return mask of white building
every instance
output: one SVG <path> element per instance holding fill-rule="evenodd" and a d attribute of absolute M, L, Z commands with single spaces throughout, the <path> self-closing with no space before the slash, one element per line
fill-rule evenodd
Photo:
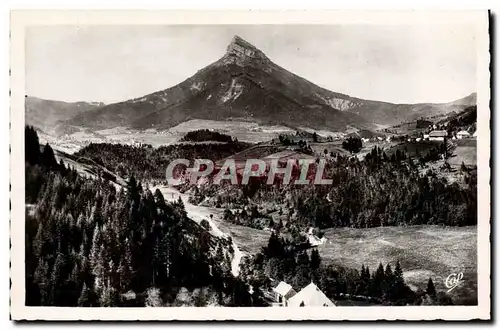
<path fill-rule="evenodd" d="M 321 239 L 313 233 L 314 229 L 314 228 L 310 227 L 309 230 L 307 234 L 308 236 L 309 244 L 312 246 L 317 246 L 323 244 L 325 244 L 327 241 L 326 237 L 323 236 Z"/>
<path fill-rule="evenodd" d="M 299 292 L 289 299 L 287 306 L 292 307 L 332 307 L 336 305 L 312 282 L 304 288 Z"/>
<path fill-rule="evenodd" d="M 469 138 L 471 137 L 470 133 L 469 133 L 466 131 L 461 131 L 457 133 L 457 138 L 460 139 L 464 139 Z"/>
<path fill-rule="evenodd" d="M 293 297 L 296 293 L 296 292 L 292 287 L 292 286 L 285 282 L 281 281 L 273 290 L 275 292 L 276 296 L 276 300 L 279 306 L 285 307 L 288 306 L 289 299 Z"/>

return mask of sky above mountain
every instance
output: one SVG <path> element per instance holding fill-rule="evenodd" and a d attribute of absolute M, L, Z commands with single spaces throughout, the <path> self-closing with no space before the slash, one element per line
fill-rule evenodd
<path fill-rule="evenodd" d="M 327 89 L 361 98 L 399 103 L 446 102 L 461 98 L 476 91 L 476 31 L 472 25 L 446 25 L 437 23 L 431 26 L 407 25 L 403 26 L 357 25 L 244 25 L 170 26 L 54 26 L 32 27 L 26 31 L 26 94 L 43 98 L 67 101 L 101 101 L 107 103 L 123 101 L 174 86 L 222 56 L 234 35 L 240 36 L 260 49 L 275 63 Z"/>

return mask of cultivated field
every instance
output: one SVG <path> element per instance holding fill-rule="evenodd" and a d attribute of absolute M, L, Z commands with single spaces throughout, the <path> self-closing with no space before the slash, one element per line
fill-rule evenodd
<path fill-rule="evenodd" d="M 331 142 L 325 142 L 309 143 L 312 149 L 317 155 L 324 156 L 324 150 L 326 149 L 329 155 L 331 152 L 346 156 L 350 156 L 351 154 L 347 150 L 342 147 L 342 142 L 345 140 L 339 140 Z M 363 142 L 361 150 L 357 153 L 352 155 L 357 157 L 358 159 L 363 160 L 366 155 L 372 151 L 375 146 L 383 150 L 388 150 L 397 144 L 394 142 L 389 142 L 385 141 L 367 142 Z"/>
<path fill-rule="evenodd" d="M 345 228 L 333 228 L 326 231 L 325 236 L 328 240 L 326 244 L 320 245 L 318 249 L 324 261 L 351 268 L 360 269 L 362 264 L 369 267 L 373 273 L 381 262 L 385 265 L 389 262 L 394 269 L 395 263 L 399 260 L 403 269 L 406 282 L 415 290 L 419 288 L 425 290 L 429 277 L 432 278 L 437 290 L 447 291 L 444 283 L 449 274 L 460 272 L 464 273 L 463 283 L 449 293 L 455 303 L 474 303 L 477 298 L 477 226 L 467 227 L 412 226 L 410 227 L 382 227 L 365 229 Z M 270 233 L 266 231 L 236 225 L 216 220 L 218 226 L 223 232 L 230 233 L 234 241 L 245 254 L 254 254 L 260 251 L 262 246 L 266 246 Z"/>
<path fill-rule="evenodd" d="M 411 157 L 416 157 L 419 155 L 424 155 L 430 151 L 430 150 L 440 146 L 443 143 L 432 141 L 423 141 L 419 142 L 406 142 L 400 143 L 387 150 L 387 155 L 390 156 L 396 153 L 397 150 L 404 151 Z"/>
<path fill-rule="evenodd" d="M 328 240 L 326 244 L 318 247 L 322 258 L 337 264 L 358 269 L 363 265 L 368 266 L 374 272 L 380 262 L 384 264 L 391 263 L 392 267 L 399 260 L 404 271 L 405 280 L 414 288 L 418 287 L 425 289 L 429 276 L 433 279 L 437 290 L 446 290 L 444 283 L 450 273 L 464 272 L 464 283 L 450 292 L 455 302 L 467 300 L 469 302 L 473 301 L 477 293 L 477 227 L 411 226 L 413 227 L 384 227 L 365 229 L 339 228 L 327 230 L 325 234 Z"/>
<path fill-rule="evenodd" d="M 473 139 L 467 140 L 458 140 L 455 142 L 457 145 L 453 152 L 452 156 L 448 160 L 449 164 L 453 166 L 459 166 L 463 163 L 468 166 L 477 166 L 477 140 Z"/>
<path fill-rule="evenodd" d="M 104 143 L 139 144 L 149 144 L 155 147 L 179 143 L 180 139 L 188 132 L 203 129 L 215 130 L 221 133 L 227 134 L 243 142 L 257 143 L 271 140 L 278 137 L 282 133 L 294 133 L 292 129 L 282 126 L 262 126 L 254 123 L 239 121 L 218 121 L 193 119 L 180 124 L 167 130 L 158 130 L 154 129 L 138 130 L 131 129 L 124 127 L 118 127 L 96 131 L 88 129 L 83 129 L 75 127 L 71 134 L 60 135 L 56 137 L 48 134 L 41 134 L 41 138 L 42 142 L 48 142 L 59 149 L 69 153 L 75 152 L 90 143 Z"/>
<path fill-rule="evenodd" d="M 221 133 L 227 134 L 238 139 L 239 141 L 255 143 L 272 140 L 282 133 L 293 133 L 293 130 L 284 126 L 274 126 L 260 125 L 256 123 L 235 120 L 233 121 L 218 121 L 210 120 L 194 119 L 182 123 L 168 130 L 170 134 L 182 136 L 188 132 L 201 129 L 208 129 L 215 130 Z"/>

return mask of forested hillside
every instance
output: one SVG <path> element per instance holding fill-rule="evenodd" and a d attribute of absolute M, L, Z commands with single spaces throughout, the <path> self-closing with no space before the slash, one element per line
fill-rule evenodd
<path fill-rule="evenodd" d="M 74 170 L 56 162 L 51 147 L 47 144 L 40 153 L 37 134 L 32 127 L 25 129 L 26 147 L 26 305 L 59 306 L 201 306 L 209 305 L 242 306 L 259 303 L 259 298 L 253 299 L 248 292 L 248 285 L 233 277 L 230 271 L 231 245 L 226 239 L 213 236 L 199 225 L 187 218 L 183 202 L 167 203 L 158 189 L 155 193 L 145 189 L 131 176 L 126 189 L 116 190 L 115 186 L 103 179 L 88 179 L 80 177 Z"/>
<path fill-rule="evenodd" d="M 186 134 L 181 140 L 182 141 L 199 142 L 208 141 L 227 142 L 231 142 L 233 141 L 231 136 L 229 135 L 223 134 L 216 131 L 212 131 L 207 129 L 200 129 L 202 130 L 191 131 L 187 133 Z"/>
<path fill-rule="evenodd" d="M 166 177 L 166 170 L 171 161 L 175 159 L 182 158 L 191 160 L 196 159 L 210 159 L 215 160 L 222 159 L 248 148 L 252 144 L 236 141 L 218 144 L 199 144 L 189 145 L 183 144 L 163 146 L 156 149 L 149 145 L 135 146 L 118 144 L 100 143 L 91 143 L 74 154 L 75 157 L 85 157 L 91 159 L 96 162 L 122 177 L 127 177 L 134 175 L 138 180 L 145 181 L 164 181 Z"/>
<path fill-rule="evenodd" d="M 280 218 L 287 227 L 306 227 L 313 226 L 321 228 L 338 227 L 355 227 L 360 228 L 386 226 L 433 224 L 456 226 L 476 225 L 477 221 L 477 175 L 474 169 L 463 166 L 459 171 L 460 181 L 450 184 L 444 176 L 426 168 L 427 156 L 410 157 L 403 151 L 398 150 L 389 157 L 383 150 L 376 147 L 363 160 L 339 155 L 328 159 L 323 177 L 333 180 L 332 185 L 268 185 L 264 182 L 267 178 L 251 180 L 249 185 L 222 185 L 205 184 L 194 189 L 192 202 L 201 201 L 207 204 L 222 208 L 247 210 L 243 212 L 227 213 L 230 220 L 237 223 L 254 227 L 254 222 L 269 214 L 275 217 L 274 224 L 278 226 Z M 452 171 L 444 167 L 440 174 Z M 259 212 L 250 212 L 254 208 Z"/>

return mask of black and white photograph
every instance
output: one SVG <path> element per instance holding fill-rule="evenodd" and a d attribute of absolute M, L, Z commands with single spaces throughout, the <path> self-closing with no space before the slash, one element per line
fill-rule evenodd
<path fill-rule="evenodd" d="M 221 319 L 225 320 L 320 319 L 490 319 L 490 167 L 488 12 L 436 12 L 329 12 L 314 21 L 300 13 L 260 17 L 258 13 L 233 13 L 178 17 L 168 12 L 124 14 L 80 12 L 24 13 L 13 13 L 11 51 L 20 55 L 12 59 L 11 102 L 11 202 L 12 316 L 19 319 Z"/>

